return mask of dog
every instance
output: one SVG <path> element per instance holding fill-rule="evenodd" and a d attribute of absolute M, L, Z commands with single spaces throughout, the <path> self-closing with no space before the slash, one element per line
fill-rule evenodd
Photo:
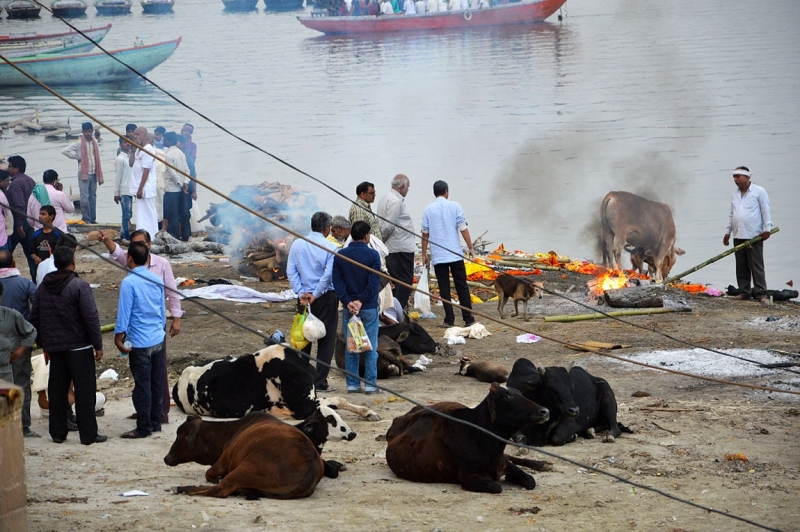
<path fill-rule="evenodd" d="M 519 301 L 523 301 L 524 305 L 524 320 L 528 322 L 527 309 L 527 304 L 529 299 L 535 296 L 541 299 L 543 296 L 543 283 L 539 282 L 532 283 L 524 279 L 512 276 L 508 274 L 502 273 L 494 280 L 494 286 L 498 299 L 498 310 L 502 319 L 506 319 L 502 311 L 509 298 L 513 298 L 515 312 L 511 317 L 515 317 L 519 315 L 518 306 Z"/>

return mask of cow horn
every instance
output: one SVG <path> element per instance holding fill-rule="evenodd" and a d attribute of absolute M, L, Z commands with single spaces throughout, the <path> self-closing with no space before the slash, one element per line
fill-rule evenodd
<path fill-rule="evenodd" d="M 574 368 L 575 366 L 575 361 L 570 361 L 570 362 L 567 368 L 568 371 Z"/>
<path fill-rule="evenodd" d="M 543 377 L 546 373 L 546 368 L 542 367 L 538 367 L 539 368 L 537 368 L 539 372 Z"/>

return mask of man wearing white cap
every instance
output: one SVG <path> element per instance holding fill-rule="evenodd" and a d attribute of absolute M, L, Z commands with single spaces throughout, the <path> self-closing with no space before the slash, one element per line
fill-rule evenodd
<path fill-rule="evenodd" d="M 735 252 L 737 284 L 740 292 L 735 299 L 748 299 L 751 294 L 751 277 L 753 285 L 752 296 L 762 302 L 768 301 L 763 255 L 763 242 L 769 238 L 773 225 L 771 220 L 769 198 L 764 188 L 751 183 L 751 173 L 747 167 L 741 166 L 733 170 L 733 178 L 737 188 L 733 193 L 727 230 L 722 243 L 727 247 L 732 234 L 734 247 L 760 235 L 763 240 Z"/>

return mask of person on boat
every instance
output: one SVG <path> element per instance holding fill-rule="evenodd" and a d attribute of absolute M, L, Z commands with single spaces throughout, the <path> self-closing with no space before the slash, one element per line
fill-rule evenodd
<path fill-rule="evenodd" d="M 448 10 L 448 5 L 446 0 L 438 0 L 438 11 L 441 12 L 447 12 Z"/>
<path fill-rule="evenodd" d="M 70 145 L 62 151 L 62 154 L 71 159 L 77 160 L 79 168 L 78 176 L 80 193 L 80 199 L 82 219 L 84 223 L 96 224 L 96 197 L 97 187 L 104 183 L 103 173 L 101 164 L 98 144 L 94 136 L 93 124 L 85 121 L 82 125 L 82 135 L 80 140 Z"/>
<path fill-rule="evenodd" d="M 426 12 L 431 13 L 437 13 L 439 10 L 439 0 L 427 0 L 426 7 Z"/>
<path fill-rule="evenodd" d="M 426 11 L 426 5 L 425 0 L 416 0 L 415 5 L 416 10 L 417 14 L 424 14 Z"/>
<path fill-rule="evenodd" d="M 405 0 L 403 7 L 403 11 L 405 15 L 413 15 L 417 14 L 417 12 L 415 4 L 413 0 Z"/>
<path fill-rule="evenodd" d="M 381 3 L 380 13 L 383 15 L 393 15 L 394 13 L 392 2 L 391 0 L 384 0 L 382 4 Z M 396 0 L 393 1 L 396 2 Z"/>
<path fill-rule="evenodd" d="M 361 2 L 358 0 L 354 0 L 352 3 L 352 10 L 350 14 L 350 16 L 362 16 Z"/>
<path fill-rule="evenodd" d="M 368 15 L 373 16 L 378 16 L 380 12 L 380 7 L 378 4 L 378 0 L 366 0 L 366 11 Z M 362 11 L 363 13 L 363 6 Z"/>
<path fill-rule="evenodd" d="M 338 16 L 350 16 L 350 12 L 349 12 L 347 4 L 343 2 L 339 5 L 338 12 Z"/>

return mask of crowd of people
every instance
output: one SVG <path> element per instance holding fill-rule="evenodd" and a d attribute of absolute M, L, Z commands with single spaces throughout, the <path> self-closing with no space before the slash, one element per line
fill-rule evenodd
<path fill-rule="evenodd" d="M 371 16 L 394 15 L 420 15 L 428 13 L 441 13 L 449 11 L 464 11 L 490 8 L 492 5 L 508 3 L 510 0 L 501 0 L 497 1 L 491 0 L 333 0 L 328 7 L 328 16 Z"/>

